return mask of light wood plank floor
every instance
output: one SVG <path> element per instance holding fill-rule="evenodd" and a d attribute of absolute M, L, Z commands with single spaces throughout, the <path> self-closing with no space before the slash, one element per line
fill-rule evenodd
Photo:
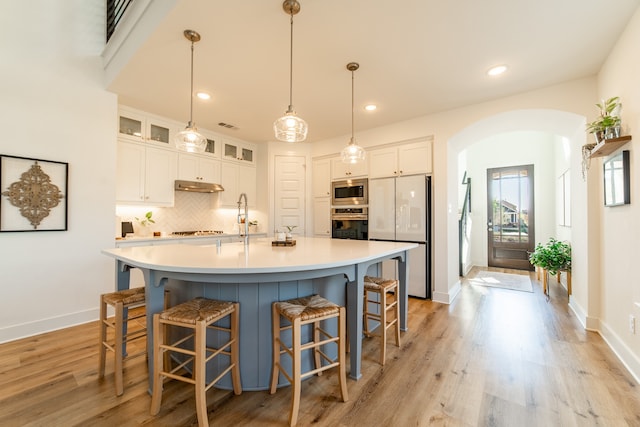
<path fill-rule="evenodd" d="M 344 426 L 640 426 L 640 387 L 597 334 L 583 330 L 568 308 L 566 293 L 552 279 L 550 302 L 542 293 L 540 284 L 531 273 L 534 293 L 514 291 L 463 284 L 461 293 L 450 306 L 421 300 L 410 299 L 409 330 L 403 334 L 403 346 L 399 350 L 390 341 L 386 367 L 377 364 L 377 346 L 374 340 L 365 340 L 362 380 L 348 380 L 350 402 L 341 403 L 335 374 L 330 371 L 321 377 L 313 377 L 303 385 L 299 425 Z M 174 382 L 166 384 L 161 411 L 155 418 L 149 415 L 150 397 L 147 393 L 146 367 L 144 357 L 133 361 L 125 369 L 125 394 L 119 398 L 114 395 L 112 362 L 103 381 L 97 378 L 98 326 L 95 322 L 6 344 L 0 345 L 0 426 L 187 426 L 196 424 L 194 394 L 190 385 Z M 264 392 L 245 392 L 240 397 L 221 390 L 210 390 L 208 397 L 210 422 L 218 426 L 286 426 L 290 397 L 289 388 L 282 388 L 274 396 Z"/>

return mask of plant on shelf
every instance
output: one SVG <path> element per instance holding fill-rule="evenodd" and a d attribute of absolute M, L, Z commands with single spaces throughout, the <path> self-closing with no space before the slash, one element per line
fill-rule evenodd
<path fill-rule="evenodd" d="M 599 110 L 599 115 L 597 119 L 591 122 L 587 123 L 587 132 L 593 134 L 597 143 L 599 143 L 605 139 L 618 138 L 620 134 L 621 119 L 618 114 L 622 104 L 619 101 L 619 97 L 616 96 L 602 101 L 599 103 L 595 104 Z"/>
<path fill-rule="evenodd" d="M 141 226 L 146 227 L 152 224 L 155 224 L 155 222 L 152 218 L 152 211 L 148 211 L 143 218 L 141 218 L 135 217 L 136 220 Z"/>
<path fill-rule="evenodd" d="M 538 243 L 533 252 L 529 253 L 529 260 L 531 264 L 542 269 L 547 273 L 554 276 L 559 271 L 571 271 L 571 247 L 569 243 L 559 241 L 552 237 L 545 245 Z"/>

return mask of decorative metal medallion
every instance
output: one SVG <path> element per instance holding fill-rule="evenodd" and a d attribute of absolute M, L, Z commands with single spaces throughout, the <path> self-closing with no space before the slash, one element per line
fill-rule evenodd
<path fill-rule="evenodd" d="M 18 207 L 22 216 L 29 220 L 31 225 L 36 229 L 40 225 L 41 221 L 49 215 L 52 209 L 56 207 L 65 196 L 56 185 L 51 182 L 51 178 L 43 171 L 37 161 L 36 161 L 26 172 L 22 173 L 19 181 L 11 183 L 7 191 L 2 192 L 2 196 L 6 196 L 12 205 Z"/>

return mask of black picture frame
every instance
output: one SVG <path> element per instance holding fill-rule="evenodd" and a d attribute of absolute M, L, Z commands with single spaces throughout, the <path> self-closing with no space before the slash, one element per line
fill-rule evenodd
<path fill-rule="evenodd" d="M 67 231 L 68 192 L 68 163 L 63 162 L 7 155 L 0 155 L 0 232 L 59 231 Z"/>
<path fill-rule="evenodd" d="M 624 150 L 619 153 L 608 158 L 603 163 L 604 191 L 604 205 L 608 207 L 618 206 L 630 204 L 630 169 L 629 150 Z"/>

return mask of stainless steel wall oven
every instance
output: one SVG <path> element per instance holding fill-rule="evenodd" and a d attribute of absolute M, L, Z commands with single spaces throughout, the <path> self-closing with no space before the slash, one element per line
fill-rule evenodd
<path fill-rule="evenodd" d="M 368 240 L 368 212 L 367 207 L 337 207 L 332 209 L 331 213 L 332 227 L 332 238 L 363 240 Z"/>

